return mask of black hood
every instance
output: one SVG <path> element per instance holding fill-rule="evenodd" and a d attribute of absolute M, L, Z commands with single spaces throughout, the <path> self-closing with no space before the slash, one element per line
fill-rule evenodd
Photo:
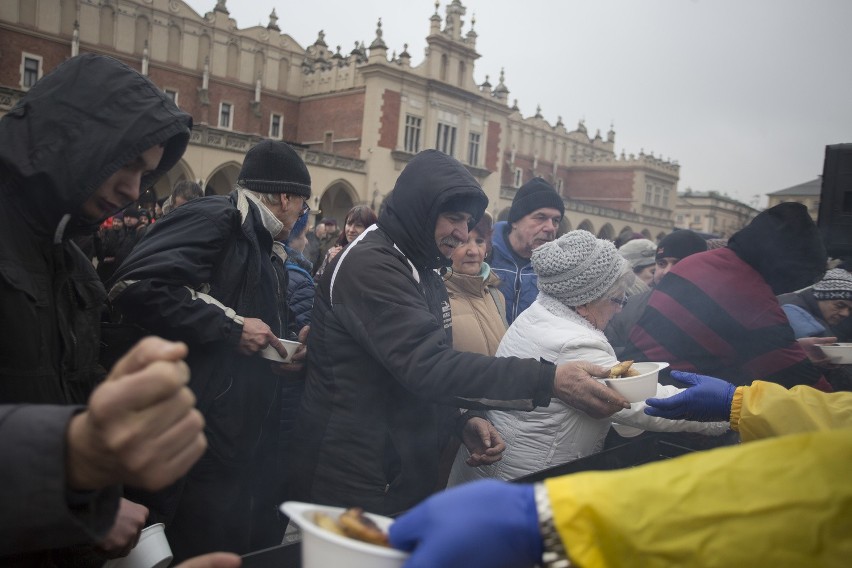
<path fill-rule="evenodd" d="M 797 203 L 783 203 L 759 213 L 745 228 L 736 233 L 729 239 L 728 246 L 744 261 L 758 271 L 776 295 L 795 291 L 811 285 L 820 280 L 826 271 L 827 253 L 817 228 L 804 205 Z"/>
<path fill-rule="evenodd" d="M 464 210 L 473 216 L 471 228 L 480 220 L 488 204 L 487 197 L 476 180 L 460 162 L 438 150 L 426 150 L 416 155 L 405 167 L 385 202 L 378 224 L 418 269 L 426 268 L 433 269 L 452 264 L 451 260 L 443 256 L 435 242 L 434 229 L 439 214 L 450 201 L 454 201 L 453 209 Z"/>
<path fill-rule="evenodd" d="M 151 147 L 162 143 L 165 147 L 163 156 L 156 170 L 142 179 L 140 193 L 145 191 L 178 162 L 188 143 L 192 122 L 191 116 L 179 110 L 169 98 L 146 77 L 113 58 L 86 53 L 68 60 L 37 82 L 18 103 L 0 121 L 0 165 L 6 191 L 10 192 L 31 225 L 38 231 L 53 233 L 63 216 L 70 213 L 73 223 L 77 221 L 82 205 L 108 177 Z"/>

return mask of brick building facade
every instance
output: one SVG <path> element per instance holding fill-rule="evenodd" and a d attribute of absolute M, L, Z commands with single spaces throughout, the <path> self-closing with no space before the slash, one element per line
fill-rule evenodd
<path fill-rule="evenodd" d="M 389 57 L 379 22 L 371 45 L 358 44 L 348 53 L 329 49 L 322 31 L 313 44 L 303 47 L 278 27 L 274 9 L 267 25 L 240 29 L 228 13 L 225 0 L 210 0 L 211 12 L 201 15 L 179 0 L 5 0 L 0 3 L 0 114 L 8 110 L 39 77 L 78 52 L 108 54 L 145 73 L 194 118 L 195 125 L 189 148 L 180 163 L 153 190 L 161 197 L 180 179 L 198 180 L 212 193 L 227 194 L 237 177 L 244 152 L 264 136 L 288 141 L 300 150 L 312 174 L 315 195 L 310 206 L 324 216 L 342 217 L 352 204 L 365 203 L 378 208 L 405 164 L 418 151 L 434 147 L 451 154 L 467 166 L 489 196 L 491 212 L 504 218 L 517 187 L 537 175 L 551 181 L 566 200 L 566 229 L 583 227 L 609 239 L 628 229 L 655 239 L 671 230 L 680 166 L 645 154 L 615 156 L 615 132 L 590 137 L 583 122 L 569 132 L 560 119 L 552 126 L 539 114 L 526 118 L 508 100 L 509 91 L 502 69 L 496 86 L 474 83 L 477 34 L 472 27 L 463 33 L 465 8 L 459 0 L 447 2 L 443 18 L 437 11 L 429 18 L 426 57 L 414 66 L 406 49 Z"/>

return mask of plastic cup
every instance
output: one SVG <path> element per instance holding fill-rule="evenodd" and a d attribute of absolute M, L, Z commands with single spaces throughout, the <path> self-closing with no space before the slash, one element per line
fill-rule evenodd
<path fill-rule="evenodd" d="M 300 344 L 298 341 L 293 341 L 282 339 L 280 339 L 287 353 L 287 358 L 282 357 L 274 347 L 268 346 L 259 352 L 261 357 L 270 360 L 278 362 L 289 363 L 292 359 L 292 358 Z"/>
<path fill-rule="evenodd" d="M 103 568 L 168 568 L 173 558 L 172 552 L 164 531 L 164 526 L 161 522 L 142 529 L 137 545 L 126 557 L 110 560 L 105 564 Z"/>

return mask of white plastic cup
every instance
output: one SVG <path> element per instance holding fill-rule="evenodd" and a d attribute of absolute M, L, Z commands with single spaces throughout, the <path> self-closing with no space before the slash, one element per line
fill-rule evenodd
<path fill-rule="evenodd" d="M 136 545 L 126 557 L 110 560 L 105 564 L 103 568 L 167 568 L 173 560 L 173 555 L 164 531 L 164 526 L 161 522 L 142 529 L 137 545 Z"/>
<path fill-rule="evenodd" d="M 278 362 L 289 363 L 298 348 L 300 344 L 298 341 L 293 341 L 282 339 L 280 339 L 287 353 L 287 357 L 282 357 L 276 349 L 270 345 L 263 349 L 259 352 L 260 356 L 266 359 Z"/>

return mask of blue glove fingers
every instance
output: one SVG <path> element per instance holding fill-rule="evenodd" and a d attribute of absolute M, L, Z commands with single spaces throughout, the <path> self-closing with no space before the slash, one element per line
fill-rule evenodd
<path fill-rule="evenodd" d="M 530 566 L 541 559 L 542 545 L 532 487 L 528 485 L 515 485 L 489 480 L 468 484 L 434 495 L 398 519 L 389 529 L 389 538 L 392 545 L 405 550 L 415 549 L 405 568 L 430 568 L 438 566 L 445 568 L 498 568 L 502 566 Z"/>
<path fill-rule="evenodd" d="M 680 382 L 685 383 L 692 386 L 700 384 L 706 377 L 692 372 L 679 371 L 675 370 L 670 373 L 670 377 Z"/>
<path fill-rule="evenodd" d="M 389 527 L 388 534 L 390 544 L 395 548 L 405 551 L 410 551 L 414 549 L 422 537 L 422 534 L 428 526 L 426 502 L 420 504 L 395 520 L 393 524 Z"/>

